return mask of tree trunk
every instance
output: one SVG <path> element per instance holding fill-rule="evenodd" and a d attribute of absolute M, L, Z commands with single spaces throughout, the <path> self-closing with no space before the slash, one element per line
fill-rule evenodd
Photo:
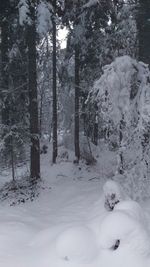
<path fill-rule="evenodd" d="M 9 63 L 9 59 L 8 55 L 9 51 L 9 1 L 7 0 L 4 1 L 3 0 L 0 6 L 0 13 L 1 19 L 0 17 L 1 36 L 1 80 L 1 90 L 0 94 L 3 105 L 2 106 L 2 122 L 4 126 L 8 126 L 9 124 L 9 99 L 7 93 L 9 89 L 9 72 L 8 67 Z"/>
<path fill-rule="evenodd" d="M 30 176 L 32 180 L 40 178 L 40 148 L 39 137 L 38 108 L 37 87 L 37 83 L 36 62 L 36 35 L 35 14 L 35 10 L 34 6 L 30 4 L 30 11 L 32 22 L 32 24 L 28 26 L 28 34 L 27 38 L 28 44 L 28 72 L 29 92 L 29 103 L 30 123 L 31 144 L 30 159 Z"/>
<path fill-rule="evenodd" d="M 95 118 L 94 127 L 94 131 L 93 136 L 94 134 L 93 138 L 93 142 L 97 147 L 98 143 L 98 115 L 96 114 Z"/>
<path fill-rule="evenodd" d="M 42 123 L 43 109 L 43 102 L 44 94 L 44 90 L 42 90 L 40 98 L 40 102 L 39 115 L 39 129 L 40 139 L 42 136 Z"/>
<path fill-rule="evenodd" d="M 137 24 L 138 32 L 139 50 L 139 60 L 150 65 L 150 1 L 148 0 L 139 0 L 137 16 Z"/>
<path fill-rule="evenodd" d="M 53 17 L 53 155 L 52 159 L 53 163 L 56 163 L 57 153 L 57 87 L 56 68 L 56 25 L 55 14 Z M 56 0 L 54 0 L 53 3 L 54 13 L 56 10 Z"/>
<path fill-rule="evenodd" d="M 11 142 L 10 140 L 11 146 L 11 162 L 12 176 L 12 180 L 15 181 L 15 166 L 14 153 L 14 147 L 13 140 L 13 136 L 11 136 Z"/>
<path fill-rule="evenodd" d="M 122 114 L 122 119 L 120 120 L 119 133 L 119 161 L 118 172 L 119 174 L 123 174 L 124 172 L 123 159 L 122 144 L 123 137 L 124 121 L 124 117 Z"/>
<path fill-rule="evenodd" d="M 80 75 L 79 72 L 80 65 L 79 58 L 79 49 L 77 44 L 75 47 L 75 123 L 74 136 L 75 152 L 75 156 L 78 163 L 80 158 L 80 153 L 79 136 L 79 98 L 80 94 L 79 83 L 80 85 L 79 76 Z"/>

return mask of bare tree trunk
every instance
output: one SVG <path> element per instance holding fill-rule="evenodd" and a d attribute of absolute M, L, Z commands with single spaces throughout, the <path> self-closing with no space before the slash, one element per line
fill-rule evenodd
<path fill-rule="evenodd" d="M 30 10 L 32 23 L 28 26 L 28 30 L 27 34 L 28 34 L 27 38 L 28 46 L 28 69 L 29 89 L 29 103 L 30 123 L 31 144 L 30 159 L 30 176 L 32 180 L 40 178 L 40 152 L 39 133 L 38 112 L 38 108 L 37 87 L 37 83 L 36 62 L 36 36 L 35 15 L 35 8 L 34 6 L 30 4 Z"/>
<path fill-rule="evenodd" d="M 9 73 L 8 68 L 9 60 L 8 56 L 9 50 L 9 1 L 7 0 L 3 1 L 2 1 L 0 9 L 0 16 L 1 38 L 1 89 L 0 96 L 3 103 L 2 108 L 2 124 L 3 122 L 4 126 L 8 126 L 9 124 L 9 99 L 7 95 L 6 97 L 7 92 L 9 89 Z"/>
<path fill-rule="evenodd" d="M 137 21 L 138 34 L 139 48 L 139 60 L 144 62 L 145 63 L 149 64 L 149 68 L 150 66 L 150 1 L 148 0 L 139 0 L 137 6 L 138 4 Z"/>
<path fill-rule="evenodd" d="M 124 117 L 122 114 L 122 118 L 120 122 L 119 131 L 119 151 L 120 149 L 119 154 L 119 161 L 118 172 L 119 174 L 123 174 L 124 172 L 124 168 L 123 164 L 124 166 L 123 158 L 122 145 L 123 135 L 124 121 Z"/>
<path fill-rule="evenodd" d="M 10 143 L 11 147 L 11 161 L 12 175 L 12 179 L 14 183 L 15 180 L 15 167 L 14 152 L 14 147 L 13 140 L 13 136 L 11 136 L 11 142 L 10 140 L 11 145 Z"/>
<path fill-rule="evenodd" d="M 40 139 L 42 136 L 42 122 L 43 108 L 43 102 L 44 94 L 44 90 L 42 89 L 40 101 L 39 116 L 39 127 Z"/>
<path fill-rule="evenodd" d="M 80 82 L 79 77 L 80 77 L 79 70 L 80 65 L 79 58 L 79 50 L 78 45 L 76 45 L 75 50 L 75 123 L 74 136 L 75 152 L 75 156 L 78 163 L 80 158 L 80 153 L 79 136 L 79 101 L 80 91 L 79 86 Z"/>
<path fill-rule="evenodd" d="M 94 133 L 93 136 L 94 134 L 93 138 L 93 142 L 97 147 L 98 143 L 98 116 L 96 113 L 95 117 L 94 128 Z"/>
<path fill-rule="evenodd" d="M 53 153 L 52 162 L 55 163 L 56 163 L 57 153 L 57 120 L 57 87 L 56 68 L 56 29 L 55 12 L 53 18 Z M 56 0 L 54 0 L 53 3 L 54 12 L 57 10 L 56 9 Z"/>

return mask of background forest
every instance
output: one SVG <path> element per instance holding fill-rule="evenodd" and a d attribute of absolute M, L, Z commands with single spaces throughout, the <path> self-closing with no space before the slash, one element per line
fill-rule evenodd
<path fill-rule="evenodd" d="M 0 266 L 5 267 L 144 267 L 150 267 L 150 0 L 0 0 Z"/>
<path fill-rule="evenodd" d="M 51 171 L 51 163 L 58 163 L 59 159 L 69 161 L 69 151 L 74 151 L 73 163 L 77 164 L 81 161 L 88 165 L 97 164 L 97 146 L 100 150 L 103 145 L 107 146 L 110 151 L 115 151 L 117 155 L 117 161 L 115 171 L 112 175 L 130 187 L 134 188 L 139 197 L 145 197 L 149 196 L 150 152 L 149 146 L 150 138 L 150 74 L 149 70 L 150 58 L 150 0 L 109 0 L 105 1 L 97 0 L 76 0 L 72 1 L 58 0 L 1 0 L 0 5 L 0 167 L 1 171 L 11 168 L 13 181 L 21 177 L 17 172 L 18 168 L 23 168 L 25 177 L 33 184 L 40 179 L 40 155 L 49 152 L 49 171 Z M 66 43 L 65 47 L 61 46 L 62 38 L 60 32 L 65 33 Z"/>

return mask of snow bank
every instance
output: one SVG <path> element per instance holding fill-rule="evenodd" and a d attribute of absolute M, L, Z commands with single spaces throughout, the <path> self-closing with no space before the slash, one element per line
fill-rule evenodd
<path fill-rule="evenodd" d="M 126 248 L 131 249 L 135 252 L 148 255 L 150 247 L 149 235 L 148 230 L 146 218 L 145 214 L 140 205 L 136 202 L 128 199 L 128 197 L 123 193 L 122 189 L 118 183 L 114 181 L 110 180 L 104 184 L 103 189 L 104 194 L 105 198 L 105 206 L 108 211 L 113 210 L 113 212 L 108 214 L 103 221 L 101 225 L 100 234 L 100 246 L 104 249 L 108 249 L 115 250 L 117 244 L 118 249 Z"/>
<path fill-rule="evenodd" d="M 98 252 L 96 241 L 96 239 L 93 233 L 88 227 L 84 226 L 76 226 L 78 227 L 73 227 L 66 230 L 57 238 L 56 243 L 56 250 L 59 257 L 67 261 L 73 261 L 77 263 L 88 263 L 94 260 Z"/>
<path fill-rule="evenodd" d="M 142 225 L 143 225 L 144 228 L 147 227 L 147 222 L 145 213 L 141 207 L 136 201 L 130 200 L 125 200 L 127 201 L 122 201 L 115 206 L 114 209 L 115 210 L 119 210 L 124 211 L 127 215 L 131 216 L 131 217 Z"/>
<path fill-rule="evenodd" d="M 5 267 L 85 267 L 150 267 L 150 255 L 149 234 L 145 226 L 145 222 L 143 209 L 136 202 L 129 200 L 124 200 L 120 186 L 115 182 L 109 181 L 105 184 L 104 189 L 105 193 L 115 192 L 119 196 L 120 202 L 116 204 L 112 212 L 107 212 L 104 208 L 103 197 L 101 193 L 103 179 L 90 179 L 93 177 L 99 177 L 99 169 L 95 172 L 96 165 L 93 169 L 81 169 L 69 162 L 58 164 L 49 169 L 49 155 L 42 155 L 44 168 L 42 174 L 45 188 L 34 202 L 28 202 L 23 205 L 10 207 L 5 204 L 1 204 L 0 215 L 0 266 Z M 121 240 L 118 249 L 112 250 L 117 240 Z M 103 159 L 100 164 L 105 163 L 103 150 Z M 109 150 L 106 158 L 111 156 Z"/>
<path fill-rule="evenodd" d="M 100 244 L 101 248 L 106 249 L 113 249 L 114 245 L 115 245 L 117 240 L 120 240 L 120 246 L 119 244 L 118 250 L 124 250 L 126 254 L 126 250 L 131 251 L 138 254 L 147 256 L 149 255 L 150 247 L 149 235 L 144 225 L 141 220 L 137 220 L 137 214 L 139 215 L 136 209 L 135 213 L 132 213 L 132 208 L 131 208 L 128 213 L 126 209 L 122 210 L 114 210 L 113 212 L 106 216 L 101 225 L 100 230 Z M 141 214 L 141 217 L 143 217 L 143 214 Z"/>

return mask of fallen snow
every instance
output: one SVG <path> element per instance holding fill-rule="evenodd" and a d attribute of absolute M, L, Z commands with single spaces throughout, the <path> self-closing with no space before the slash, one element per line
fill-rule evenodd
<path fill-rule="evenodd" d="M 136 201 L 130 200 L 125 200 L 127 201 L 122 201 L 115 206 L 114 210 L 119 210 L 124 211 L 127 215 L 131 216 L 131 217 L 142 225 L 143 225 L 144 228 L 147 227 L 147 222 L 146 215 L 142 208 Z"/>
<path fill-rule="evenodd" d="M 100 232 L 100 245 L 103 251 L 101 255 L 102 257 L 102 261 L 104 266 L 108 266 L 109 262 L 113 262 L 111 266 L 118 267 L 120 266 L 125 267 L 129 266 L 136 267 L 146 267 L 150 266 L 150 236 L 148 232 L 140 222 L 135 220 L 137 219 L 133 216 L 130 216 L 126 211 L 122 210 L 116 210 L 107 215 L 103 221 L 101 225 Z M 112 250 L 117 240 L 121 241 L 117 250 Z"/>
<path fill-rule="evenodd" d="M 84 226 L 75 226 L 77 227 L 73 227 L 69 228 L 62 233 L 61 234 L 58 238 L 56 242 L 56 250 L 60 258 L 67 261 L 73 261 L 79 263 L 88 263 L 93 261 L 98 254 L 98 247 L 96 243 L 96 238 L 93 232 L 88 227 Z"/>
<path fill-rule="evenodd" d="M 143 208 L 137 203 L 130 200 L 126 200 L 120 199 L 120 203 L 116 204 L 113 211 L 107 211 L 104 207 L 104 200 L 103 186 L 106 180 L 103 176 L 109 177 L 115 162 L 111 153 L 107 154 L 103 153 L 106 157 L 105 160 L 100 154 L 98 165 L 91 167 L 85 167 L 82 163 L 78 166 L 72 164 L 69 154 L 69 160 L 65 162 L 61 161 L 56 165 L 51 166 L 49 161 L 50 155 L 42 155 L 42 166 L 43 188 L 39 197 L 32 202 L 28 202 L 15 206 L 9 206 L 9 202 L 2 202 L 0 212 L 0 266 L 5 267 L 86 267 L 149 267 L 150 263 L 149 231 L 147 229 L 145 222 L 150 221 L 150 214 L 149 203 Z M 112 247 L 117 239 L 121 240 L 118 249 L 113 250 Z M 114 191 L 114 187 L 107 183 L 104 187 Z M 107 157 L 107 164 L 102 164 L 106 162 Z M 4 176 L 2 180 L 4 183 Z"/>

